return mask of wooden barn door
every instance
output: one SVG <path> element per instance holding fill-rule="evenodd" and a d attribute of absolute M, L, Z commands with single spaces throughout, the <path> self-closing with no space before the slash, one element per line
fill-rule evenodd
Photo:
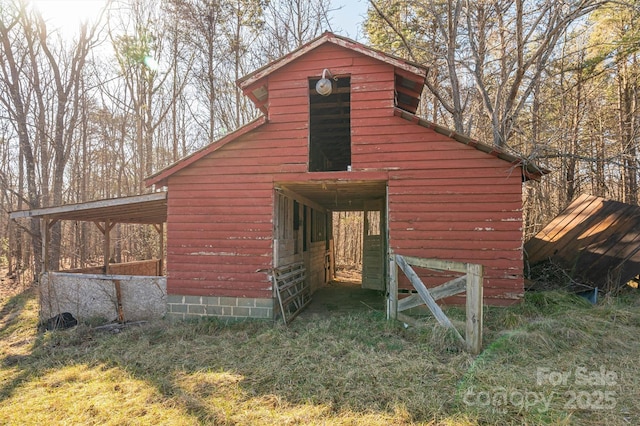
<path fill-rule="evenodd" d="M 363 256 L 362 284 L 362 288 L 385 291 L 385 267 L 386 263 L 384 255 L 386 251 L 385 244 L 385 225 L 384 204 L 382 199 L 365 201 L 364 208 Z"/>

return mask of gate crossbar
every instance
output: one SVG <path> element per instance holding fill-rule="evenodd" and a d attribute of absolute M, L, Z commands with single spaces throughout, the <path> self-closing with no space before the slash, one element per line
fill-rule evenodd
<path fill-rule="evenodd" d="M 388 304 L 388 318 L 397 320 L 399 316 L 405 317 L 400 312 L 425 304 L 440 324 L 453 330 L 456 336 L 465 346 L 467 351 L 476 354 L 480 352 L 482 344 L 483 299 L 482 295 L 483 269 L 482 265 L 434 259 L 423 259 L 396 254 L 391 257 L 391 275 Z M 461 335 L 437 303 L 436 300 L 456 295 L 466 291 L 466 328 L 465 339 Z M 414 270 L 410 265 L 440 271 L 453 271 L 467 274 L 431 289 L 427 288 Z M 397 271 L 398 267 L 405 274 L 418 293 L 398 300 L 397 282 Z"/>

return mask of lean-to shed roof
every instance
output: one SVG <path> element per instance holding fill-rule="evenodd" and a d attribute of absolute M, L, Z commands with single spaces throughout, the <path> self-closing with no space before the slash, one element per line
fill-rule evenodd
<path fill-rule="evenodd" d="M 525 244 L 525 254 L 531 266 L 550 260 L 567 270 L 575 280 L 605 289 L 610 288 L 610 284 L 624 284 L 640 273 L 640 207 L 589 195 L 582 195 L 575 200 L 543 229 Z"/>
<path fill-rule="evenodd" d="M 111 199 L 99 200 L 81 203 L 12 212 L 10 214 L 10 219 L 27 218 L 40 218 L 45 217 L 53 221 L 64 220 L 95 222 L 103 222 L 107 220 L 120 223 L 145 224 L 158 224 L 166 222 L 167 212 L 167 192 L 162 192 Z"/>

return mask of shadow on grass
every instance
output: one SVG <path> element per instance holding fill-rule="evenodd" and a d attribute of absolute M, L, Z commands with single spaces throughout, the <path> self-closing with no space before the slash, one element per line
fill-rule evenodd
<path fill-rule="evenodd" d="M 608 346 L 608 358 L 615 360 L 616 349 L 627 357 L 640 351 L 632 340 L 613 340 L 607 308 L 593 308 L 551 295 L 534 297 L 522 306 L 506 309 L 487 309 L 489 330 L 483 354 L 477 358 L 452 350 L 450 338 L 435 323 L 416 328 L 388 322 L 380 312 L 311 317 L 294 321 L 289 327 L 254 321 L 231 324 L 212 319 L 172 324 L 161 322 L 128 328 L 117 334 L 92 329 L 87 326 L 37 335 L 26 353 L 4 356 L 3 367 L 12 371 L 0 389 L 0 402 L 10 399 L 24 383 L 41 380 L 56 370 L 84 365 L 96 375 L 83 380 L 100 380 L 104 370 L 115 371 L 124 383 L 132 377 L 157 391 L 160 406 L 176 407 L 187 417 L 204 424 L 280 424 L 284 423 L 379 424 L 443 423 L 454 418 L 457 424 L 492 423 L 509 423 L 519 420 L 552 422 L 570 415 L 557 407 L 548 415 L 536 417 L 511 406 L 504 412 L 492 412 L 490 407 L 470 407 L 461 400 L 470 388 L 486 391 L 506 385 L 524 391 L 524 385 L 535 385 L 535 367 L 545 365 L 563 373 L 599 354 L 599 338 Z M 24 310 L 26 304 L 15 300 L 12 308 L 2 307 L 3 318 L 20 321 L 15 309 Z M 638 330 L 637 312 L 623 318 L 618 311 L 615 327 L 624 319 L 628 330 Z M 587 327 L 593 328 L 577 334 L 576 326 Z"/>
<path fill-rule="evenodd" d="M 4 336 L 7 330 L 17 325 L 19 321 L 19 317 L 28 302 L 35 297 L 32 289 L 28 289 L 23 292 L 8 298 L 6 302 L 4 302 L 0 311 L 0 336 Z"/>
<path fill-rule="evenodd" d="M 0 388 L 0 401 L 10 398 L 16 389 L 31 376 L 29 369 L 23 369 L 22 366 L 30 361 L 32 349 L 36 346 L 38 340 L 35 335 L 37 325 L 32 307 L 28 305 L 35 300 L 35 293 L 33 288 L 27 288 L 22 292 L 9 297 L 2 301 L 2 306 L 0 310 L 0 347 L 2 355 L 0 362 L 2 369 L 14 369 L 18 372 L 2 381 Z"/>

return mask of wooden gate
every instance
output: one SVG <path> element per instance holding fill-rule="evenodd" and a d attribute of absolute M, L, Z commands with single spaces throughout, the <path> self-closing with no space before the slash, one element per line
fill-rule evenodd
<path fill-rule="evenodd" d="M 273 269 L 274 288 L 278 303 L 275 316 L 276 318 L 280 315 L 284 323 L 287 324 L 305 308 L 311 301 L 311 293 L 306 274 L 306 270 L 303 263 L 301 262 L 282 267 Z"/>
<path fill-rule="evenodd" d="M 408 322 L 412 322 L 411 318 L 400 312 L 425 304 L 440 324 L 452 330 L 468 352 L 475 354 L 480 352 L 482 345 L 483 307 L 483 269 L 482 265 L 435 259 L 427 259 L 405 256 L 397 254 L 390 259 L 390 286 L 388 296 L 388 318 Z M 436 300 L 456 295 L 466 291 L 466 320 L 465 339 L 461 335 L 437 303 Z M 452 271 L 466 274 L 432 289 L 427 288 L 410 265 L 438 271 Z M 398 301 L 398 268 L 405 274 L 417 292 Z"/>

